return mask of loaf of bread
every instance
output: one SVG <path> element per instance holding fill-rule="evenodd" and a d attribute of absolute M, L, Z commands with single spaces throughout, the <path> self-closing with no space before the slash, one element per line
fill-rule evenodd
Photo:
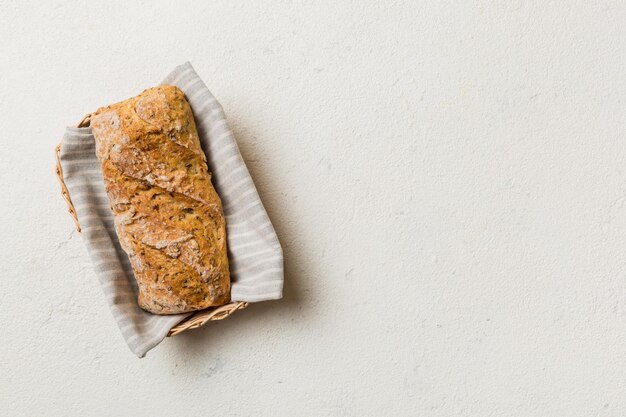
<path fill-rule="evenodd" d="M 136 97 L 98 110 L 91 118 L 91 128 L 96 141 L 96 150 L 115 223 L 115 228 L 122 248 L 128 254 L 139 289 L 138 302 L 141 308 L 156 314 L 175 314 L 198 310 L 227 303 L 230 298 L 230 280 L 227 253 L 225 222 L 220 199 L 212 185 L 204 154 L 201 147 L 191 109 L 182 91 L 173 86 L 161 86 L 146 90 Z"/>

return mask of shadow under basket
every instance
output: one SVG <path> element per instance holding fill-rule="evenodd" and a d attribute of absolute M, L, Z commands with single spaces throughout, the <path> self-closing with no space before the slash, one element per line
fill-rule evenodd
<path fill-rule="evenodd" d="M 208 308 L 194 313 L 170 329 L 167 336 L 174 336 L 187 330 L 200 327 L 210 321 L 215 321 L 225 319 L 235 312 L 248 306 L 248 302 L 232 302 L 222 306 Z M 55 148 L 55 153 L 56 165 L 55 172 L 61 188 L 61 193 L 68 206 L 68 210 L 75 223 L 76 229 L 80 234 L 81 228 L 69 192 L 64 181 L 62 167 L 60 163 L 61 142 Z M 76 126 L 80 128 L 90 126 L 90 115 L 88 115 Z"/>

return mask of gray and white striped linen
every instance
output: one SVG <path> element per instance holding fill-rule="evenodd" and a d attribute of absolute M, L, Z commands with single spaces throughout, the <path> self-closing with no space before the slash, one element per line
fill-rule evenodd
<path fill-rule="evenodd" d="M 176 85 L 184 92 L 193 110 L 201 143 L 206 154 L 209 168 L 213 174 L 213 183 L 222 200 L 226 220 L 233 301 L 257 302 L 282 298 L 283 281 L 283 259 L 281 246 L 240 153 L 234 137 L 227 124 L 223 109 L 188 61 L 174 70 L 161 84 Z M 132 351 L 140 357 L 161 342 L 171 328 L 189 315 L 157 316 L 139 309 L 136 301 L 137 287 L 128 258 L 121 248 L 113 224 L 113 220 L 95 152 L 95 143 L 90 128 L 68 127 L 62 141 L 60 158 L 65 181 L 81 225 L 83 239 L 110 308 L 124 338 Z"/>

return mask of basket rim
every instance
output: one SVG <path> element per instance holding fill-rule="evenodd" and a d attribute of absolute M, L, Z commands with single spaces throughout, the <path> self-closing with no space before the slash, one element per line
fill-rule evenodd
<path fill-rule="evenodd" d="M 236 311 L 248 307 L 248 302 L 231 302 L 230 303 L 194 312 L 171 328 L 166 337 L 174 336 L 190 329 L 198 328 L 210 321 L 215 321 L 222 320 L 228 317 Z M 77 232 L 81 234 L 81 227 L 68 189 L 65 183 L 60 158 L 62 144 L 60 141 L 55 147 L 54 151 L 55 155 L 55 174 L 61 189 L 61 194 L 67 205 L 68 211 L 74 222 Z M 91 113 L 89 113 L 78 123 L 76 127 L 81 128 L 90 126 Z"/>

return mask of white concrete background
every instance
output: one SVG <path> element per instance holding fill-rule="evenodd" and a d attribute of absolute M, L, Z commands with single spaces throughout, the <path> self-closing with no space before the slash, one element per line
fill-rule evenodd
<path fill-rule="evenodd" d="M 1 184 L 0 407 L 1 416 L 197 415 L 260 416 L 626 416 L 626 128 L 626 3 L 618 1 L 325 2 L 81 2 L 58 1 L 4 2 L 0 5 L 0 180 Z M 287 276 L 285 300 L 251 307 L 224 322 L 168 340 L 140 361 L 127 349 L 107 309 L 79 235 L 73 231 L 53 173 L 53 149 L 65 127 L 101 105 L 126 98 L 158 82 L 173 66 L 190 59 L 224 107 L 284 247 Z"/>

